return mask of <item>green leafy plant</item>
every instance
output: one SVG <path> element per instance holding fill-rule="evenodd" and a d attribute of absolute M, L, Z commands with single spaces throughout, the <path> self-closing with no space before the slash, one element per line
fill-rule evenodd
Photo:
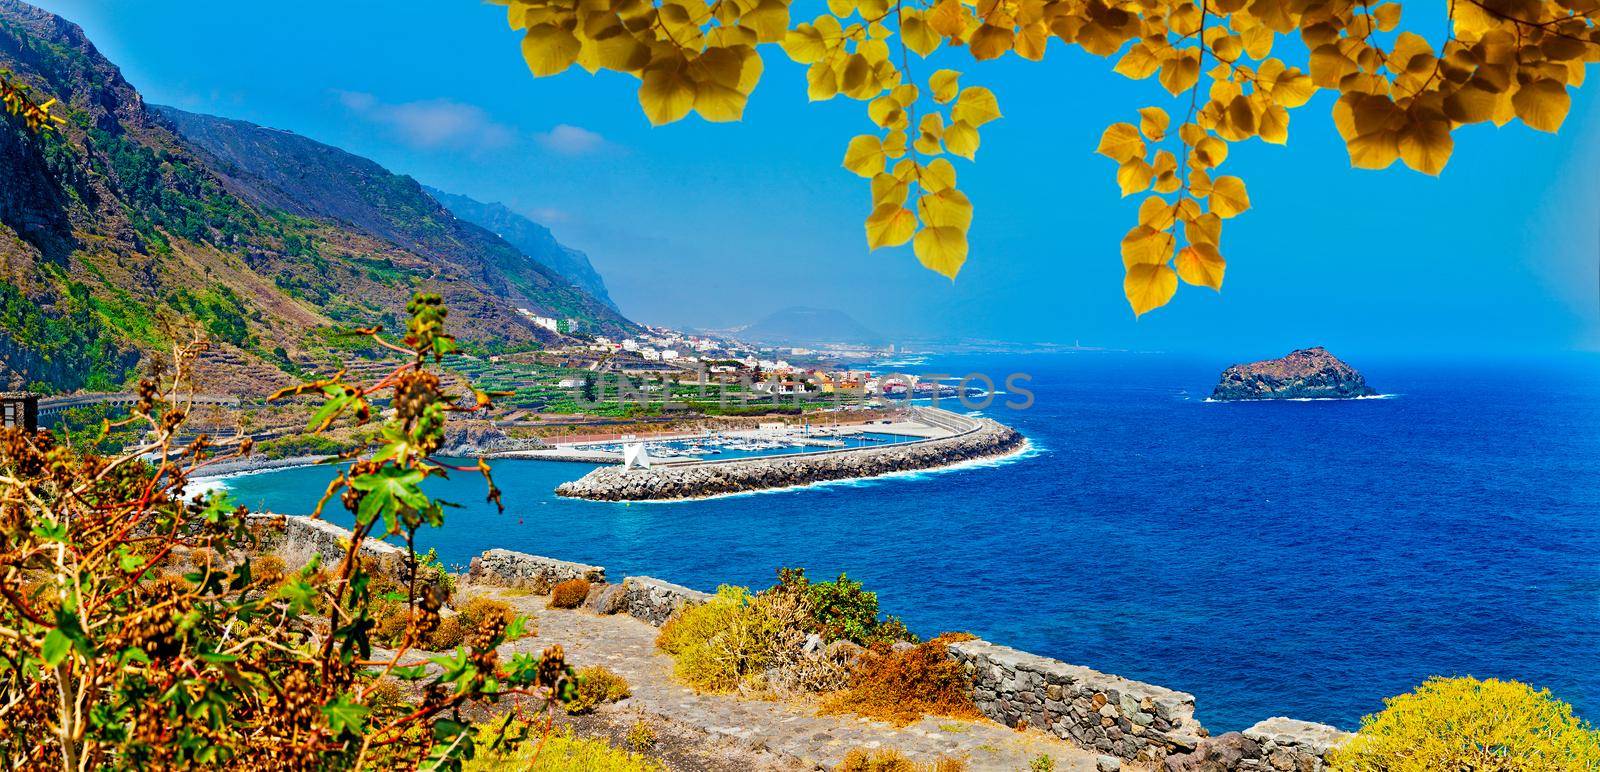
<path fill-rule="evenodd" d="M 276 397 L 322 395 L 311 430 L 373 421 L 372 399 L 387 396 L 394 409 L 363 447 L 348 452 L 314 513 L 336 499 L 356 521 L 341 557 L 325 567 L 317 560 L 297 570 L 255 556 L 273 528 L 219 494 L 184 498 L 186 480 L 212 463 L 251 452 L 249 439 L 177 441 L 189 410 L 180 389 L 190 381 L 200 341 L 176 346 L 166 368 L 139 382 L 139 399 L 121 425 L 142 428 L 140 445 L 112 458 L 63 447 L 47 432 L 0 431 L 0 665 L 0 756 L 13 766 L 73 769 L 244 766 L 249 768 L 336 769 L 396 764 L 451 770 L 474 754 L 482 732 L 457 718 L 462 709 L 498 702 L 509 717 L 538 716 L 547 733 L 556 708 L 574 696 L 573 675 L 559 647 L 501 657 L 497 647 L 524 634 L 526 620 L 496 610 L 471 617 L 455 650 L 426 660 L 413 653 L 440 626 L 443 592 L 411 573 L 397 577 L 361 558 L 366 541 L 389 538 L 411 548 L 418 530 L 443 525 L 443 504 L 422 492 L 423 481 L 457 471 L 489 473 L 487 464 L 454 468 L 434 458 L 449 413 L 461 411 L 429 366 L 453 348 L 438 296 L 417 295 L 404 340 L 390 343 L 375 329 L 354 332 L 405 355 L 405 362 L 371 384 L 348 383 L 341 375 L 286 390 Z M 386 602 L 406 612 L 394 652 L 374 656 L 375 611 Z M 502 733 L 486 740 L 495 748 L 515 746 L 519 738 Z"/>
<path fill-rule="evenodd" d="M 779 581 L 773 590 L 797 594 L 807 602 L 817 630 L 827 642 L 842 639 L 865 645 L 880 642 L 910 641 L 915 643 L 916 638 L 899 619 L 892 617 L 880 620 L 877 593 L 865 590 L 863 583 L 851 580 L 842 572 L 835 581 L 812 582 L 805 575 L 804 568 L 785 568 L 779 570 Z"/>

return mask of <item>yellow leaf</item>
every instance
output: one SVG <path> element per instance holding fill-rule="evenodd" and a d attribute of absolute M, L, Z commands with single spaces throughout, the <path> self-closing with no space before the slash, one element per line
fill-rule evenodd
<path fill-rule="evenodd" d="M 970 226 L 973 215 L 973 208 L 968 198 L 958 190 L 952 188 L 940 192 L 919 197 L 918 202 L 918 213 L 926 225 L 936 227 L 954 227 L 964 231 Z"/>
<path fill-rule="evenodd" d="M 1386 32 L 1392 31 L 1397 25 L 1401 18 L 1402 6 L 1398 3 L 1387 3 L 1372 10 L 1372 14 L 1379 31 Z"/>
<path fill-rule="evenodd" d="M 954 188 L 956 183 L 956 171 L 949 161 L 943 158 L 936 158 L 923 167 L 918 177 L 922 187 L 929 192 L 935 193 Z"/>
<path fill-rule="evenodd" d="M 827 61 L 817 61 L 810 66 L 807 73 L 808 87 L 808 98 L 812 101 L 820 101 L 830 99 L 838 93 L 839 87 L 837 75 L 831 63 Z"/>
<path fill-rule="evenodd" d="M 843 163 L 844 167 L 862 177 L 872 177 L 884 171 L 886 161 L 882 143 L 879 137 L 871 135 L 858 135 L 849 142 Z"/>
<path fill-rule="evenodd" d="M 541 77 L 557 74 L 565 70 L 576 60 L 582 46 L 574 33 L 553 24 L 545 23 L 528 28 L 522 42 L 522 50 L 525 61 L 534 76 Z"/>
<path fill-rule="evenodd" d="M 974 58 L 980 61 L 996 59 L 1014 47 L 1014 33 L 1011 28 L 1001 27 L 985 23 L 979 26 L 968 42 L 968 46 Z"/>
<path fill-rule="evenodd" d="M 1212 194 L 1209 198 L 1209 210 L 1224 219 L 1233 217 L 1251 208 L 1245 185 L 1241 179 L 1235 176 L 1221 176 L 1214 181 Z"/>
<path fill-rule="evenodd" d="M 865 222 L 865 227 L 869 249 L 875 250 L 880 247 L 889 247 L 902 245 L 911 239 L 916 229 L 916 219 L 911 211 L 895 203 L 886 203 L 877 207 Z"/>
<path fill-rule="evenodd" d="M 887 173 L 879 173 L 872 178 L 871 183 L 872 196 L 875 208 L 887 204 L 903 205 L 906 200 L 909 192 L 909 183 Z"/>
<path fill-rule="evenodd" d="M 1141 159 L 1135 158 L 1127 161 L 1120 165 L 1117 172 L 1117 180 L 1123 197 L 1149 189 L 1155 173 L 1151 165 Z"/>
<path fill-rule="evenodd" d="M 1204 243 L 1216 246 L 1220 244 L 1220 240 L 1222 224 L 1220 217 L 1213 213 L 1206 213 L 1184 223 L 1185 237 L 1191 245 L 1195 244 Z"/>
<path fill-rule="evenodd" d="M 1296 70 L 1291 70 L 1278 76 L 1270 92 L 1275 101 L 1287 108 L 1295 108 L 1303 105 L 1315 94 L 1316 86 L 1311 77 Z"/>
<path fill-rule="evenodd" d="M 935 101 L 942 104 L 947 103 L 958 96 L 960 72 L 949 69 L 942 69 L 934 72 L 930 79 L 930 85 Z"/>
<path fill-rule="evenodd" d="M 1441 120 L 1421 121 L 1408 125 L 1400 134 L 1399 141 L 1400 156 L 1407 166 L 1417 171 L 1435 176 L 1439 175 L 1446 164 L 1453 150 L 1453 140 L 1448 122 Z"/>
<path fill-rule="evenodd" d="M 869 118 L 877 125 L 885 128 L 905 122 L 906 117 L 901 104 L 889 96 L 881 96 L 869 103 L 868 110 Z"/>
<path fill-rule="evenodd" d="M 749 95 L 736 89 L 716 83 L 701 83 L 695 88 L 694 109 L 705 120 L 713 122 L 728 122 L 740 120 Z"/>
<path fill-rule="evenodd" d="M 1398 132 L 1386 129 L 1382 129 L 1354 137 L 1346 143 L 1353 167 L 1368 169 L 1383 169 L 1388 167 L 1399 158 L 1399 137 Z"/>
<path fill-rule="evenodd" d="M 1310 59 L 1310 76 L 1314 85 L 1321 88 L 1338 88 L 1340 81 L 1344 76 L 1357 71 L 1357 65 L 1345 55 L 1336 43 L 1329 43 L 1318 47 L 1312 51 Z"/>
<path fill-rule="evenodd" d="M 774 42 L 784 40 L 789 27 L 790 19 L 789 4 L 780 0 L 762 0 L 755 7 L 741 16 L 739 24 L 755 31 L 759 42 Z"/>
<path fill-rule="evenodd" d="M 929 11 L 926 21 L 933 30 L 946 37 L 959 40 L 965 37 L 967 18 L 960 0 L 941 0 Z"/>
<path fill-rule="evenodd" d="M 1448 117 L 1460 123 L 1477 123 L 1490 120 L 1494 115 L 1498 99 L 1498 95 L 1477 87 L 1470 81 L 1446 95 L 1443 105 L 1443 110 Z"/>
<path fill-rule="evenodd" d="M 907 133 L 902 130 L 895 130 L 888 133 L 885 137 L 882 144 L 884 154 L 889 158 L 899 158 L 905 154 L 907 147 Z"/>
<path fill-rule="evenodd" d="M 1182 51 L 1175 57 L 1165 62 L 1161 67 L 1158 77 L 1160 84 L 1175 96 L 1197 85 L 1200 73 L 1200 57 L 1197 49 L 1190 48 Z"/>
<path fill-rule="evenodd" d="M 1169 115 L 1162 109 L 1157 107 L 1145 107 L 1138 111 L 1141 117 L 1140 128 L 1141 133 L 1150 141 L 1159 142 L 1165 137 L 1165 133 L 1170 123 Z"/>
<path fill-rule="evenodd" d="M 925 58 L 937 49 L 941 41 L 941 36 L 931 27 L 927 23 L 921 13 L 913 11 L 908 11 L 903 14 L 901 25 L 901 36 L 907 47 Z"/>
<path fill-rule="evenodd" d="M 915 235 L 913 243 L 914 252 L 922 265 L 953 280 L 959 272 L 967 256 L 968 246 L 965 232 L 957 227 L 925 227 Z"/>
<path fill-rule="evenodd" d="M 1213 168 L 1222 164 L 1228 156 L 1228 147 L 1227 143 L 1215 137 L 1208 136 L 1202 138 L 1195 146 L 1195 160 L 1202 166 L 1206 168 Z"/>
<path fill-rule="evenodd" d="M 1015 50 L 1020 57 L 1033 61 L 1041 61 L 1045 55 L 1049 38 L 1049 29 L 1041 20 L 1022 27 L 1015 40 Z"/>
<path fill-rule="evenodd" d="M 1125 266 L 1143 263 L 1148 264 L 1164 264 L 1172 257 L 1176 242 L 1173 234 L 1163 230 L 1158 230 L 1146 224 L 1141 224 L 1130 230 L 1121 241 L 1121 255 Z"/>
<path fill-rule="evenodd" d="M 961 121 L 976 128 L 1001 117 L 996 98 L 989 89 L 979 86 L 973 86 L 962 90 L 951 112 L 952 120 Z"/>
<path fill-rule="evenodd" d="M 1125 294 L 1136 317 L 1168 303 L 1177 291 L 1178 277 L 1172 268 L 1164 264 L 1139 263 L 1127 266 L 1124 284 Z"/>
<path fill-rule="evenodd" d="M 820 30 L 811 24 L 802 23 L 786 33 L 780 45 L 788 56 L 797 63 L 812 64 L 820 61 L 828 54 L 828 44 Z"/>
<path fill-rule="evenodd" d="M 918 152 L 928 155 L 935 155 L 941 152 L 941 142 L 944 131 L 942 115 L 935 112 L 924 115 L 920 122 L 918 136 L 912 143 Z"/>
<path fill-rule="evenodd" d="M 1286 109 L 1279 105 L 1270 105 L 1263 112 L 1258 123 L 1257 132 L 1264 141 L 1275 144 L 1286 144 L 1288 136 L 1289 115 Z"/>
<path fill-rule="evenodd" d="M 1096 152 L 1122 164 L 1134 158 L 1143 158 L 1146 152 L 1145 144 L 1138 129 L 1129 123 L 1121 122 L 1110 125 L 1103 133 Z"/>
<path fill-rule="evenodd" d="M 1196 169 L 1191 171 L 1188 182 L 1188 193 L 1194 197 L 1202 199 L 1207 197 L 1211 194 L 1213 184 L 1210 175 L 1202 169 Z"/>
<path fill-rule="evenodd" d="M 979 146 L 980 140 L 978 131 L 962 121 L 957 121 L 944 130 L 943 138 L 946 146 L 950 152 L 972 160 Z"/>
<path fill-rule="evenodd" d="M 1206 286 L 1219 291 L 1222 285 L 1225 268 L 1225 261 L 1212 243 L 1201 242 L 1190 245 L 1179 251 L 1174 261 L 1178 276 L 1188 283 L 1197 286 Z"/>
<path fill-rule="evenodd" d="M 1243 31 L 1241 35 L 1245 51 L 1253 60 L 1264 60 L 1270 55 L 1275 37 L 1273 30 L 1263 26 Z"/>
<path fill-rule="evenodd" d="M 1518 88 L 1511 100 L 1517 117 L 1530 127 L 1540 131 L 1554 133 L 1559 129 L 1570 107 L 1570 97 L 1564 84 L 1557 80 L 1545 78 L 1527 83 Z"/>
<path fill-rule="evenodd" d="M 1173 206 L 1167 201 L 1159 196 L 1152 195 L 1146 198 L 1141 204 L 1139 212 L 1139 220 L 1141 224 L 1157 231 L 1163 231 L 1172 226 L 1175 220 L 1175 211 Z"/>
<path fill-rule="evenodd" d="M 1160 62 L 1150 52 L 1149 48 L 1141 42 L 1130 47 L 1114 67 L 1114 71 L 1131 79 L 1138 80 L 1146 78 L 1155 73 L 1160 66 Z"/>
<path fill-rule="evenodd" d="M 645 71 L 638 94 L 641 105 L 647 117 L 654 126 L 676 121 L 684 117 L 694 105 L 696 100 L 696 87 L 676 70 L 658 69 Z"/>

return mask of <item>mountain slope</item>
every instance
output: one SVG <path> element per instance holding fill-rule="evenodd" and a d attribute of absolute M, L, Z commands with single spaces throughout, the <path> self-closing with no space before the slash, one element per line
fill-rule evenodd
<path fill-rule="evenodd" d="M 398 329 L 407 297 L 417 290 L 443 293 L 452 308 L 451 328 L 470 347 L 490 350 L 526 347 L 558 338 L 516 314 L 517 306 L 580 320 L 580 330 L 630 329 L 628 321 L 491 233 L 453 218 L 408 178 L 390 174 L 371 162 L 290 134 L 225 120 L 152 110 L 75 25 L 17 0 L 0 0 L 0 67 L 44 97 L 57 99 L 68 123 L 55 132 L 30 133 L 15 119 L 0 122 L 0 298 L 0 386 L 32 385 L 52 390 L 120 388 L 141 356 L 165 349 L 174 325 L 195 319 L 216 344 L 218 387 L 248 393 L 262 392 L 354 353 L 348 340 L 331 334 L 330 326 L 381 324 Z M 208 140 L 202 145 L 179 132 L 179 121 Z"/>
<path fill-rule="evenodd" d="M 738 332 L 741 338 L 755 342 L 774 344 L 808 344 L 835 343 L 851 345 L 876 345 L 885 342 L 884 336 L 866 327 L 848 314 L 838 310 L 801 307 L 789 307 L 778 311 Z"/>
<path fill-rule="evenodd" d="M 222 175 L 229 188 L 248 201 L 303 217 L 328 221 L 418 252 L 479 269 L 480 279 L 500 294 L 549 315 L 590 320 L 613 332 L 629 324 L 613 309 L 536 259 L 530 260 L 517 247 L 484 228 L 449 212 L 412 178 L 391 173 L 374 162 L 288 131 L 265 128 L 248 122 L 190 113 L 168 107 L 154 108 L 211 159 L 211 167 Z"/>
<path fill-rule="evenodd" d="M 614 309 L 618 308 L 609 296 L 603 280 L 584 253 L 561 244 L 547 228 L 499 203 L 484 203 L 463 195 L 449 193 L 424 185 L 424 190 L 456 216 L 493 232 L 539 263 L 549 268 Z"/>

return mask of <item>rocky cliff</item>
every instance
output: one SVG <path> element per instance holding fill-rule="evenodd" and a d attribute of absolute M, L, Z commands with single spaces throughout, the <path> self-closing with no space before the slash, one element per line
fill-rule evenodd
<path fill-rule="evenodd" d="M 482 349 L 520 348 L 555 338 L 515 312 L 521 306 L 549 316 L 578 318 L 587 329 L 633 329 L 616 311 L 527 257 L 491 232 L 454 218 L 411 180 L 358 157 L 295 135 L 249 124 L 150 107 L 76 25 L 18 0 L 0 0 L 0 70 L 41 99 L 54 99 L 66 123 L 53 132 L 31 132 L 16 119 L 0 116 L 0 387 L 30 385 L 56 390 L 117 390 L 130 378 L 140 354 L 165 350 L 168 322 L 186 318 L 202 325 L 235 376 L 210 388 L 245 393 L 265 392 L 352 355 L 347 341 L 328 336 L 331 326 L 402 325 L 404 303 L 416 290 L 440 292 L 451 306 L 451 331 Z"/>
<path fill-rule="evenodd" d="M 1281 358 L 1231 366 L 1224 371 L 1210 398 L 1216 401 L 1236 401 L 1282 399 L 1346 399 L 1376 395 L 1376 391 L 1369 386 L 1361 374 L 1322 347 L 1315 347 L 1295 351 Z"/>

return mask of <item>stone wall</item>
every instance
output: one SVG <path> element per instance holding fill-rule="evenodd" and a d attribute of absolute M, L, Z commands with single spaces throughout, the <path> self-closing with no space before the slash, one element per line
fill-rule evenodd
<path fill-rule="evenodd" d="M 1055 734 L 1088 749 L 1122 759 L 1157 762 L 1169 755 L 1195 749 L 1205 732 L 1194 718 L 1195 704 L 1192 695 L 1103 673 L 980 640 L 952 643 L 948 649 L 973 678 L 976 703 L 985 715 L 1010 727 L 1021 724 Z"/>
<path fill-rule="evenodd" d="M 264 546 L 281 554 L 290 565 L 299 566 L 308 562 L 313 554 L 319 556 L 324 567 L 334 567 L 344 559 L 351 536 L 350 531 L 323 520 L 300 516 L 269 514 L 251 514 L 250 526 L 265 539 Z M 406 550 L 391 544 L 373 539 L 363 539 L 361 553 L 395 570 L 402 569 L 406 561 Z"/>
<path fill-rule="evenodd" d="M 469 572 L 471 582 L 495 586 L 527 588 L 539 594 L 547 594 L 556 583 L 581 578 L 596 584 L 606 583 L 604 567 L 576 563 L 501 549 L 491 549 L 472 559 Z"/>
<path fill-rule="evenodd" d="M 974 459 L 1003 455 L 1021 446 L 1026 440 L 1013 429 L 988 419 L 973 420 L 974 428 L 963 435 L 856 449 L 796 454 L 744 460 L 696 463 L 643 469 L 600 467 L 576 481 L 564 483 L 555 489 L 558 495 L 604 501 L 685 499 L 792 486 L 835 480 L 864 478 L 896 472 L 935 468 Z"/>
<path fill-rule="evenodd" d="M 592 594 L 588 601 L 589 608 L 600 613 L 624 613 L 658 627 L 662 625 L 674 612 L 691 603 L 702 603 L 712 598 L 710 594 L 698 591 L 650 577 L 626 577 L 622 584 L 602 589 Z"/>
<path fill-rule="evenodd" d="M 1218 770 L 1245 772 L 1321 772 L 1326 769 L 1325 756 L 1329 750 L 1347 740 L 1351 735 L 1332 726 L 1273 716 L 1241 732 L 1232 732 L 1202 740 L 1193 752 L 1169 757 L 1165 763 L 1165 772 L 1212 772 Z"/>

